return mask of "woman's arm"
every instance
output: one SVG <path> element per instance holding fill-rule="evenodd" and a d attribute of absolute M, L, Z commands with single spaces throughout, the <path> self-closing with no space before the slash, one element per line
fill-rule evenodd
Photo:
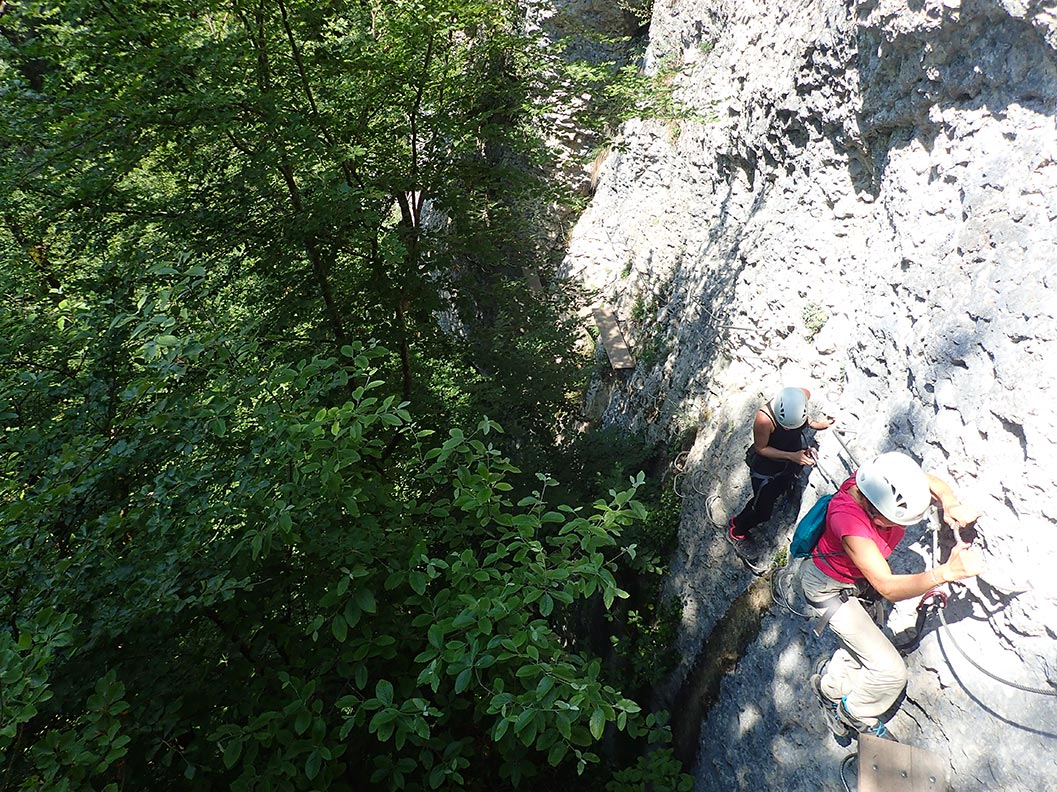
<path fill-rule="evenodd" d="M 917 574 L 895 574 L 873 540 L 860 536 L 845 536 L 842 541 L 845 552 L 870 583 L 885 599 L 894 602 L 916 597 L 943 583 L 964 579 L 979 574 L 983 567 L 979 552 L 961 542 L 953 548 L 947 562 Z"/>
<path fill-rule="evenodd" d="M 961 528 L 976 521 L 980 515 L 979 511 L 958 501 L 949 485 L 943 480 L 926 472 L 930 490 L 934 498 L 938 500 L 942 509 L 944 522 L 953 529 Z"/>

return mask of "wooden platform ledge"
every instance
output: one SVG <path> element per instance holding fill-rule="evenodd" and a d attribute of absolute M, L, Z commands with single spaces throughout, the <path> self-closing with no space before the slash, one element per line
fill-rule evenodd
<path fill-rule="evenodd" d="M 634 368 L 635 362 L 621 332 L 615 313 L 607 307 L 595 304 L 592 308 L 593 317 L 600 333 L 600 338 L 604 346 L 613 369 L 620 370 Z"/>
<path fill-rule="evenodd" d="M 945 761 L 939 756 L 909 745 L 884 740 L 868 735 L 861 735 L 859 741 L 859 792 L 948 792 Z"/>

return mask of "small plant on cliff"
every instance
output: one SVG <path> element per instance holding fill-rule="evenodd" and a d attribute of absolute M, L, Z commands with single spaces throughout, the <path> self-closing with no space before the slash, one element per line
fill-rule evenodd
<path fill-rule="evenodd" d="M 636 351 L 638 362 L 645 366 L 651 366 L 664 359 L 669 355 L 670 349 L 666 336 L 661 332 L 655 331 L 642 341 Z"/>
<path fill-rule="evenodd" d="M 828 320 L 828 315 L 822 307 L 815 303 L 809 303 L 803 309 L 802 316 L 807 334 L 808 340 L 813 339 L 815 335 L 819 332 Z"/>
<path fill-rule="evenodd" d="M 634 18 L 640 28 L 641 33 L 648 28 L 651 21 L 654 3 L 653 0 L 618 0 L 617 6 L 624 12 Z"/>
<path fill-rule="evenodd" d="M 634 303 L 630 312 L 630 318 L 633 323 L 637 324 L 641 324 L 644 322 L 647 312 L 646 303 L 642 295 L 639 295 Z"/>

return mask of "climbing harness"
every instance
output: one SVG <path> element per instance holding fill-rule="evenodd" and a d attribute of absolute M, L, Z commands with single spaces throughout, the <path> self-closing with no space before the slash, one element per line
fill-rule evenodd
<path fill-rule="evenodd" d="M 817 637 L 821 637 L 822 633 L 840 607 L 851 599 L 858 599 L 867 613 L 878 626 L 883 628 L 885 619 L 884 606 L 884 600 L 881 596 L 869 583 L 864 582 L 857 585 L 851 584 L 846 588 L 841 589 L 839 593 L 821 601 L 806 600 L 814 607 L 823 612 L 817 618 L 816 626 L 811 629 Z M 825 558 L 824 554 L 818 557 Z"/>

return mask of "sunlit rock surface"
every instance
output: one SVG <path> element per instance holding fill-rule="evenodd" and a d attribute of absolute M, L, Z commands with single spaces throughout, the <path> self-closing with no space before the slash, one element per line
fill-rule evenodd
<path fill-rule="evenodd" d="M 708 518 L 707 503 L 721 522 L 748 498 L 748 480 L 742 460 L 753 412 L 783 381 L 810 384 L 818 409 L 835 415 L 853 457 L 900 448 L 952 483 L 961 498 L 983 509 L 978 534 L 989 568 L 978 582 L 952 587 L 948 636 L 932 620 L 920 648 L 911 655 L 907 700 L 892 725 L 902 740 L 943 756 L 958 792 L 1057 791 L 1057 698 L 1019 690 L 977 671 L 958 650 L 1006 680 L 1054 692 L 1057 681 L 1057 204 L 1057 19 L 1053 4 L 1039 0 L 895 2 L 655 0 L 647 59 L 651 70 L 667 72 L 691 118 L 629 122 L 603 167 L 593 202 L 574 230 L 565 270 L 614 307 L 641 361 L 636 371 L 610 384 L 604 419 L 646 429 L 656 439 L 696 437 L 683 463 L 684 518 L 669 589 L 684 602 L 683 662 L 661 698 L 674 707 L 700 645 L 752 577 Z M 838 790 L 837 766 L 847 751 L 828 737 L 806 682 L 813 658 L 832 649 L 830 638 L 814 639 L 804 621 L 775 607 L 702 724 L 696 790 Z M 810 476 L 803 506 L 848 472 L 848 455 L 831 432 L 819 432 L 821 467 Z M 898 572 L 932 566 L 932 533 L 919 525 L 895 558 Z M 787 507 L 763 532 L 773 550 L 783 545 L 795 516 Z M 898 631 L 913 620 L 914 601 L 901 604 L 891 622 Z"/>

